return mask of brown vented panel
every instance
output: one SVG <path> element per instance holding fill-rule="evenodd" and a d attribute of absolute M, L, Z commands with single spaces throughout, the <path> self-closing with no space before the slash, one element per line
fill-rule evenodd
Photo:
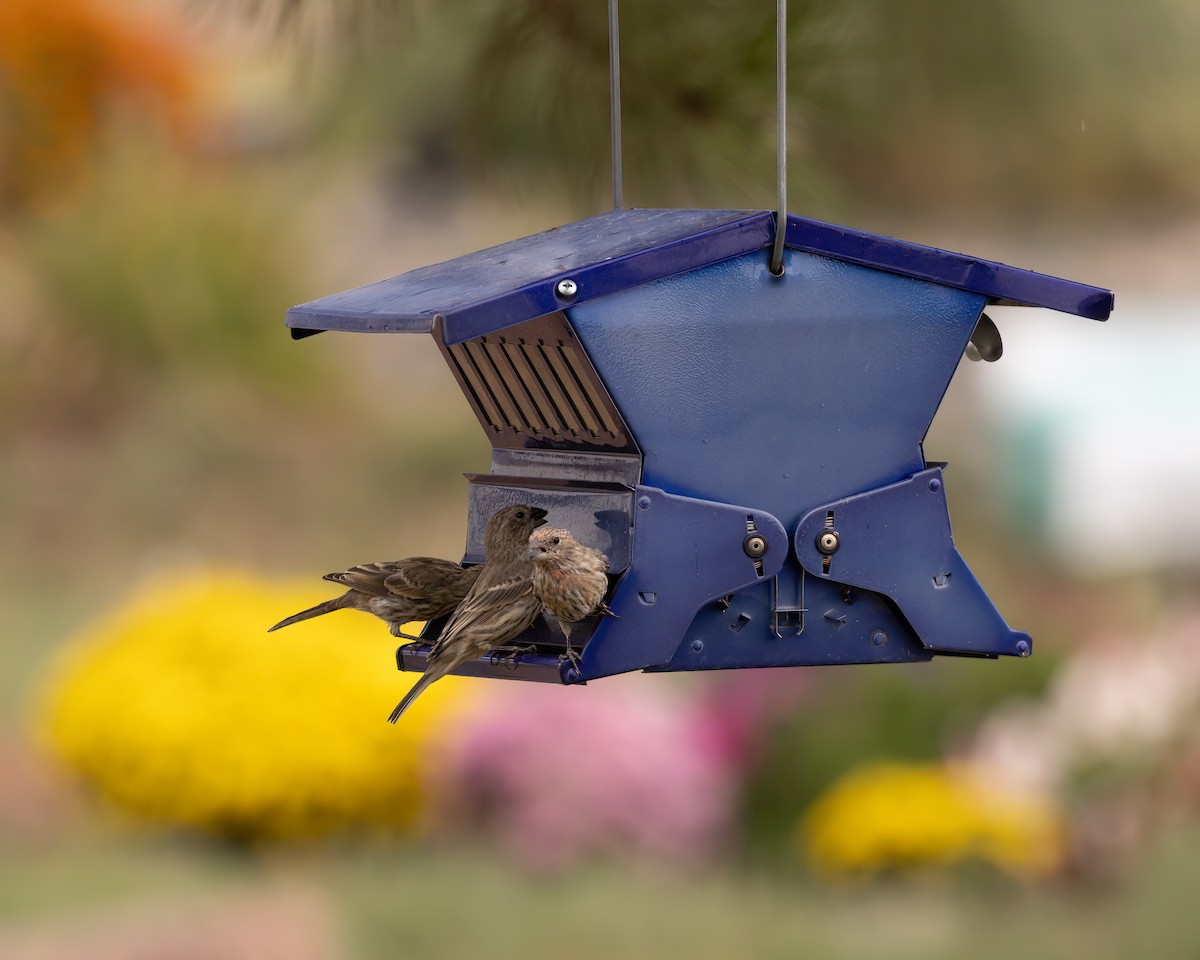
<path fill-rule="evenodd" d="M 620 415 L 563 313 L 555 313 L 457 344 L 447 345 L 441 340 L 439 324 L 434 333 L 462 389 L 495 447 L 544 447 L 564 449 L 599 449 L 614 452 L 634 452 L 636 448 Z"/>

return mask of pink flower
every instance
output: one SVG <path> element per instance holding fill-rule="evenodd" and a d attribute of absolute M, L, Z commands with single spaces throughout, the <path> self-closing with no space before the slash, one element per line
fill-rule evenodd
<path fill-rule="evenodd" d="M 520 860 L 532 867 L 554 870 L 594 855 L 614 855 L 690 864 L 711 857 L 728 837 L 734 820 L 739 770 L 728 750 L 717 748 L 711 719 L 700 701 L 685 699 L 663 678 L 634 677 L 569 689 L 520 683 L 508 684 L 460 727 L 446 748 L 439 806 L 447 827 L 475 825 L 495 832 Z"/>

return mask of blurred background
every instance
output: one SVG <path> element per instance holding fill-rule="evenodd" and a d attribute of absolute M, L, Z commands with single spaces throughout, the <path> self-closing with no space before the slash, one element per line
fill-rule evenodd
<path fill-rule="evenodd" d="M 467 680 L 439 683 L 395 729 L 381 721 L 412 679 L 393 670 L 393 640 L 376 620 L 346 612 L 266 635 L 280 617 L 332 595 L 319 575 L 367 560 L 463 552 L 467 471 L 487 470 L 489 447 L 431 340 L 328 335 L 292 343 L 281 324 L 287 306 L 602 211 L 609 198 L 606 5 L 528 0 L 0 0 L 0 604 L 0 957 L 367 959 L 397 955 L 632 956 L 1008 957 L 1019 951 L 1066 957 L 1196 957 L 1200 936 L 1193 900 L 1200 878 L 1200 441 L 1199 181 L 1200 9 L 1187 1 L 792 3 L 790 14 L 790 210 L 1115 289 L 1118 307 L 1110 324 L 1015 307 L 994 311 L 1007 348 L 999 364 L 963 364 L 924 446 L 929 460 L 948 460 L 955 540 L 1008 622 L 1037 638 L 1032 660 L 622 678 L 571 690 Z M 716 0 L 658 0 L 622 6 L 626 202 L 634 206 L 773 207 L 774 6 Z"/>

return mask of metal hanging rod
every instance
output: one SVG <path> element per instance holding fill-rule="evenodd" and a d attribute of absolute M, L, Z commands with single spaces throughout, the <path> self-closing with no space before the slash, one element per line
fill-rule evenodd
<path fill-rule="evenodd" d="M 613 208 L 619 211 L 622 207 L 622 158 L 619 46 L 618 0 L 608 0 L 610 71 L 610 95 Z"/>
<path fill-rule="evenodd" d="M 770 272 L 777 277 L 784 273 L 783 252 L 787 218 L 787 147 L 786 108 L 787 76 L 786 62 L 787 42 L 787 25 L 786 0 L 777 0 L 777 207 L 776 230 L 769 266 Z"/>
<path fill-rule="evenodd" d="M 772 275 L 780 276 L 784 273 L 783 252 L 787 218 L 787 132 L 786 122 L 787 66 L 787 0 L 777 0 L 777 72 L 777 206 L 776 229 L 769 265 Z M 622 210 L 623 199 L 619 41 L 618 0 L 608 0 L 610 87 L 610 123 L 611 129 L 613 210 Z"/>

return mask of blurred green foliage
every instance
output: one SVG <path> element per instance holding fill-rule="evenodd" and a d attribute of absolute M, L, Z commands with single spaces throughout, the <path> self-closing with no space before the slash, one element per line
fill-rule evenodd
<path fill-rule="evenodd" d="M 1200 33 L 1200 11 L 1186 0 L 1160 0 L 1134 5 L 1112 0 L 984 2 L 863 0 L 854 4 L 811 0 L 789 4 L 789 167 L 791 208 L 825 216 L 881 207 L 942 216 L 970 211 L 1027 216 L 1100 216 L 1114 208 L 1161 214 L 1200 203 L 1200 189 L 1191 173 L 1200 154 L 1200 129 L 1188 121 L 1200 63 L 1192 53 Z M 575 213 L 592 212 L 610 196 L 606 4 L 521 0 L 469 0 L 446 6 L 356 0 L 331 6 L 327 0 L 213 0 L 230 8 L 269 12 L 285 36 L 301 36 L 306 59 L 319 49 L 351 52 L 330 71 L 329 116 L 356 128 L 382 152 L 387 172 L 416 190 L 468 176 L 525 196 L 561 192 Z M 627 203 L 642 206 L 774 204 L 774 4 L 713 0 L 658 0 L 621 5 L 622 81 Z"/>
<path fill-rule="evenodd" d="M 867 54 L 874 66 L 866 122 L 833 142 L 845 178 L 866 192 L 872 202 L 936 214 L 961 206 L 1019 217 L 1112 216 L 1112 212 L 1178 215 L 1180 202 L 1195 210 L 1200 190 L 1190 171 L 1200 155 L 1200 130 L 1186 119 L 1200 79 L 1200 62 L 1193 54 L 1200 31 L 1200 9 L 1186 0 L 1160 0 L 1134 5 L 1115 0 L 1063 0 L 1050 4 L 1027 0 L 957 4 L 954 0 L 918 0 L 901 4 L 877 0 L 856 6 L 867 25 Z"/>
<path fill-rule="evenodd" d="M 247 899 L 282 886 L 312 890 L 332 906 L 345 947 L 337 956 L 359 959 L 482 956 L 528 960 L 570 954 L 583 960 L 618 956 L 632 960 L 678 956 L 707 960 L 785 957 L 1008 960 L 1015 955 L 1075 960 L 1120 960 L 1141 956 L 1164 960 L 1192 960 L 1200 949 L 1200 927 L 1193 919 L 1195 863 L 1200 853 L 1200 831 L 1180 825 L 1162 838 L 1127 883 L 1082 890 L 964 882 L 961 875 L 906 885 L 886 882 L 837 890 L 800 879 L 729 870 L 680 876 L 615 864 L 552 879 L 519 873 L 484 849 L 351 848 L 250 860 L 219 848 L 122 835 L 78 832 L 28 858 L 0 858 L 0 923 L 68 923 L 97 913 L 194 907 L 217 895 Z M 112 922 L 94 931 L 93 953 L 110 941 Z M 469 924 L 462 921 L 464 905 L 479 915 Z"/>
<path fill-rule="evenodd" d="M 590 212 L 611 197 L 607 23 L 604 3 L 566 4 L 526 0 L 510 3 L 477 0 L 438 8 L 419 19 L 412 33 L 381 32 L 385 40 L 357 41 L 353 56 L 332 71 L 338 78 L 326 91 L 326 114 L 337 130 L 328 137 L 378 151 L 384 175 L 408 199 L 429 198 L 429 187 L 448 192 L 471 180 L 519 196 L 552 197 L 577 212 Z M 751 8 L 724 0 L 703 0 L 694 4 L 625 4 L 621 12 L 624 164 L 628 205 L 650 206 L 682 203 L 727 205 L 763 201 L 774 195 L 775 106 L 774 7 Z M 821 111 L 833 111 L 843 98 L 837 75 L 848 49 L 837 41 L 836 20 L 817 3 L 796 5 L 791 32 L 794 182 L 808 188 L 820 174 L 818 165 L 807 160 L 805 128 Z"/>
<path fill-rule="evenodd" d="M 290 303 L 298 259 L 288 222 L 275 198 L 251 177 L 227 175 L 224 170 L 200 167 L 186 158 L 146 143 L 125 144 L 99 162 L 81 195 L 60 210 L 24 223 L 25 252 L 45 303 L 47 329 L 38 333 L 71 343 L 70 353 L 88 356 L 94 402 L 101 404 L 130 380 L 221 378 L 251 378 L 261 386 L 295 390 L 313 373 L 281 332 L 281 309 Z"/>

